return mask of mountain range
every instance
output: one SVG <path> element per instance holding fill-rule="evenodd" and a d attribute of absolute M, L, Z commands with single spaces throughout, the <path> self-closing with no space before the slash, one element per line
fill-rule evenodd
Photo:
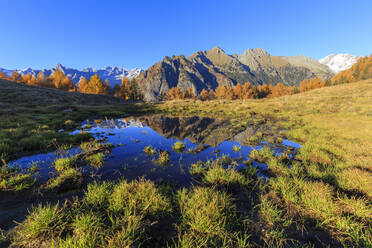
<path fill-rule="evenodd" d="M 168 57 L 164 57 L 162 61 L 156 63 L 145 71 L 141 69 L 137 68 L 129 70 L 119 67 L 108 67 L 101 69 L 86 68 L 81 70 L 65 67 L 59 64 L 55 68 L 40 70 L 36 70 L 29 68 L 16 71 L 23 75 L 30 73 L 35 76 L 42 70 L 48 76 L 57 70 L 63 71 L 76 85 L 82 76 L 88 79 L 93 75 L 97 74 L 105 81 L 107 79 L 111 87 L 121 83 L 123 76 L 130 78 L 136 78 L 139 88 L 146 101 L 156 101 L 172 87 L 178 87 L 185 90 L 189 87 L 193 90 L 194 94 L 198 94 L 204 89 L 210 90 L 222 85 L 232 86 L 238 83 L 244 84 L 249 81 L 252 85 L 273 84 L 281 83 L 291 86 L 298 86 L 302 80 L 317 77 L 325 80 L 329 79 L 342 70 L 350 68 L 360 57 L 348 54 L 332 54 L 318 61 L 304 55 L 294 56 L 274 56 L 260 48 L 252 49 L 248 49 L 241 54 L 234 54 L 230 55 L 218 46 L 206 51 L 198 51 L 187 58 L 183 55 Z M 0 70 L 10 75 L 12 71 L 0 68 Z"/>
<path fill-rule="evenodd" d="M 96 69 L 88 67 L 82 70 L 79 70 L 62 66 L 61 64 L 57 64 L 55 67 L 50 69 L 36 70 L 29 68 L 19 70 L 15 70 L 22 75 L 28 74 L 29 73 L 36 77 L 41 70 L 47 76 L 51 75 L 54 71 L 58 70 L 63 71 L 66 76 L 68 76 L 76 85 L 82 76 L 88 79 L 95 74 L 99 75 L 102 80 L 107 80 L 112 88 L 118 83 L 120 86 L 123 76 L 123 75 L 131 79 L 137 77 L 142 71 L 142 69 L 137 68 L 129 70 L 119 67 L 107 67 L 103 69 Z M 12 73 L 12 70 L 8 70 L 0 68 L 0 70 L 9 75 Z"/>
<path fill-rule="evenodd" d="M 290 57 L 278 56 L 273 56 L 260 48 L 247 50 L 241 54 L 230 55 L 226 53 L 219 47 L 215 47 L 207 51 L 200 51 L 196 52 L 187 58 L 182 55 L 178 56 L 166 57 L 161 61 L 155 64 L 145 71 L 141 73 L 136 79 L 145 100 L 150 101 L 155 101 L 173 87 L 178 87 L 184 90 L 190 86 L 196 95 L 203 89 L 214 89 L 218 86 L 223 85 L 235 85 L 239 83 L 243 84 L 249 81 L 252 85 L 273 84 L 282 83 L 286 85 L 297 85 L 305 79 L 316 77 L 322 78 L 324 80 L 331 78 L 334 74 L 327 65 L 322 64 L 318 61 L 304 56 L 303 55 Z"/>
<path fill-rule="evenodd" d="M 320 60 L 318 61 L 323 64 L 328 66 L 333 72 L 337 73 L 344 70 L 351 68 L 352 65 L 356 63 L 356 61 L 361 57 L 349 54 L 331 54 Z"/>

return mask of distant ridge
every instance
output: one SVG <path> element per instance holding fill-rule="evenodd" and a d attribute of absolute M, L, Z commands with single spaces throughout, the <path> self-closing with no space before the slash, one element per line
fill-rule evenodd
<path fill-rule="evenodd" d="M 95 74 L 98 74 L 104 81 L 107 79 L 111 87 L 113 87 L 117 84 L 121 83 L 123 75 L 124 75 L 130 79 L 134 78 L 139 75 L 140 72 L 142 72 L 142 69 L 137 68 L 129 70 L 119 67 L 107 67 L 103 69 L 97 69 L 89 67 L 82 70 L 79 70 L 71 68 L 65 67 L 59 63 L 55 67 L 50 69 L 36 70 L 29 68 L 19 70 L 15 70 L 22 75 L 26 74 L 31 73 L 31 75 L 36 76 L 42 70 L 47 76 L 51 75 L 54 71 L 59 70 L 64 72 L 66 76 L 68 76 L 76 85 L 82 76 L 88 79 Z M 0 68 L 0 70 L 10 75 L 13 72 L 10 70 Z"/>

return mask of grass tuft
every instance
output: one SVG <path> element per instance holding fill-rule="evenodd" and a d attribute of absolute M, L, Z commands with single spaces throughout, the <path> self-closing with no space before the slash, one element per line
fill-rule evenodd
<path fill-rule="evenodd" d="M 54 168 L 59 172 L 63 172 L 61 171 L 71 168 L 76 167 L 77 159 L 76 157 L 72 156 L 73 157 L 60 158 L 55 160 L 53 164 Z"/>
<path fill-rule="evenodd" d="M 156 154 L 156 150 L 150 145 L 146 147 L 145 147 L 143 151 L 147 154 L 153 156 Z"/>
<path fill-rule="evenodd" d="M 186 147 L 184 143 L 179 141 L 177 141 L 173 146 L 173 148 L 175 151 L 180 153 L 184 151 Z"/>
<path fill-rule="evenodd" d="M 93 167 L 98 168 L 102 167 L 104 164 L 104 154 L 101 152 L 88 156 L 85 160 L 87 161 L 89 165 Z"/>

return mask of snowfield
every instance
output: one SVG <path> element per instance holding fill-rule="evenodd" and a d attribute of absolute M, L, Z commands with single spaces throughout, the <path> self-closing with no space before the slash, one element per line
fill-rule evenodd
<path fill-rule="evenodd" d="M 323 64 L 328 66 L 330 69 L 336 73 L 350 68 L 361 57 L 359 56 L 348 54 L 331 54 L 320 60 L 318 61 Z"/>

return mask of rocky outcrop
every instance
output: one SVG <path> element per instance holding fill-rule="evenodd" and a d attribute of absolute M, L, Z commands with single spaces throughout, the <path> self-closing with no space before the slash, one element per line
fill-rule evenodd
<path fill-rule="evenodd" d="M 185 90 L 189 87 L 193 90 L 194 94 L 198 94 L 203 89 L 214 89 L 219 85 L 233 85 L 234 81 L 222 73 L 219 72 L 218 69 L 208 62 L 202 62 L 198 63 L 188 59 L 182 55 L 181 56 L 165 57 L 161 62 L 157 63 L 139 75 L 136 79 L 139 88 L 145 101 L 156 101 L 172 87 L 178 87 Z"/>

